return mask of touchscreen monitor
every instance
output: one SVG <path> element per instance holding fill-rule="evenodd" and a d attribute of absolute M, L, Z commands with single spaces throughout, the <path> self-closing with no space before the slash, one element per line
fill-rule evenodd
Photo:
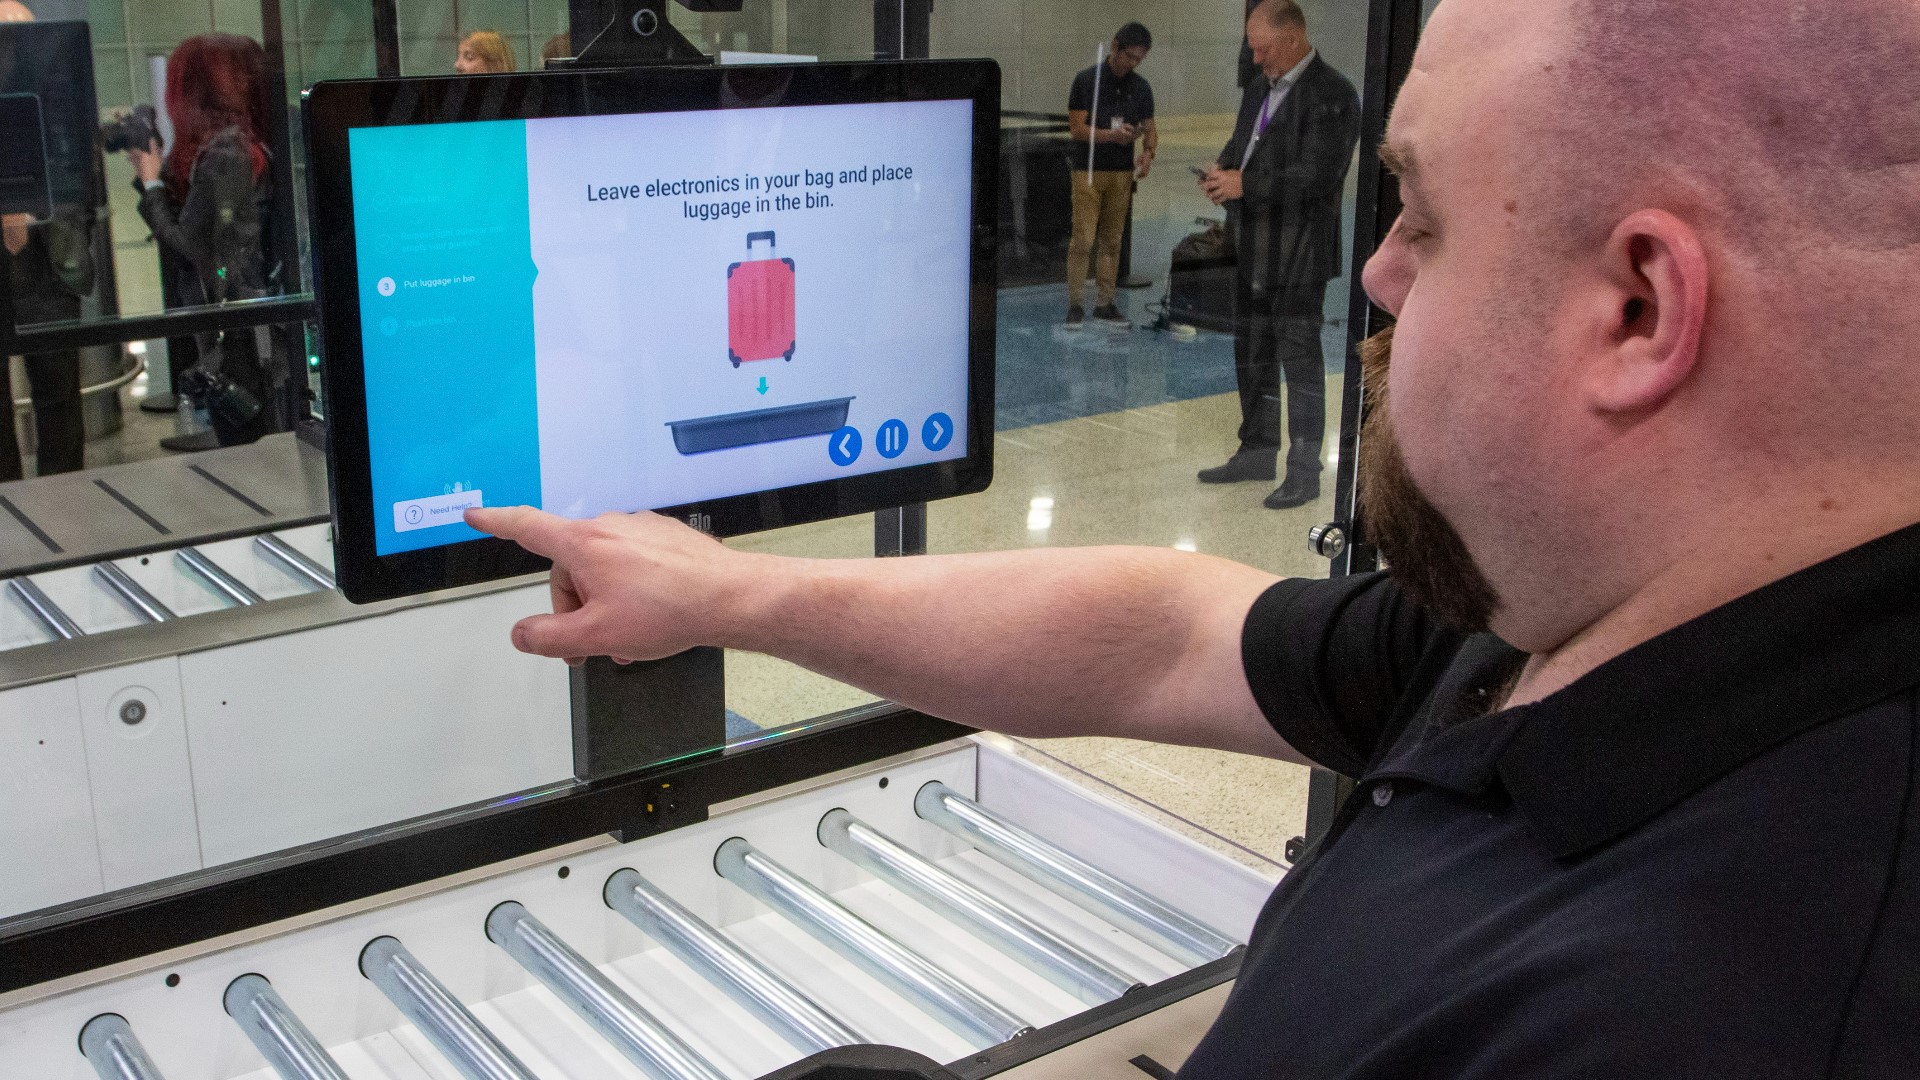
<path fill-rule="evenodd" d="M 305 99 L 338 577 L 351 600 L 379 599 L 539 570 L 540 560 L 463 524 L 467 507 L 529 504 L 568 517 L 661 509 L 723 536 L 978 491 L 991 479 L 993 310 L 998 71 L 990 61 L 726 67 L 697 67 L 321 83 Z"/>

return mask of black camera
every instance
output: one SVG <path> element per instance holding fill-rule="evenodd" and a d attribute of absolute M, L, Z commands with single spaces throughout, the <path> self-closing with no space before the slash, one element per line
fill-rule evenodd
<path fill-rule="evenodd" d="M 196 367 L 181 374 L 180 390 L 187 398 L 204 404 L 210 416 L 233 428 L 244 428 L 255 420 L 264 408 L 263 402 L 251 392 L 221 372 L 210 371 L 203 367 Z"/>
<path fill-rule="evenodd" d="M 153 106 L 145 104 L 135 105 L 132 112 L 101 125 L 100 132 L 105 152 L 116 153 L 130 149 L 149 150 L 159 138 L 157 113 Z"/>

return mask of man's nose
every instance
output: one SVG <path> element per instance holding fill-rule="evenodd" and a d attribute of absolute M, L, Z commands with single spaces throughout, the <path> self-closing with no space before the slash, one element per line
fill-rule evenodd
<path fill-rule="evenodd" d="M 1397 318 L 1411 284 L 1410 267 L 1404 252 L 1396 248 L 1389 232 L 1389 241 L 1380 247 L 1368 261 L 1362 273 L 1363 289 L 1375 304 Z"/>

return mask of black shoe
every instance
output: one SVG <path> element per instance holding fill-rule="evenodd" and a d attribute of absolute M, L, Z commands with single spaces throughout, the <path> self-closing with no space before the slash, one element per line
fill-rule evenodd
<path fill-rule="evenodd" d="M 1085 317 L 1081 307 L 1077 305 L 1069 306 L 1065 320 L 1065 328 L 1077 330 L 1083 327 Z"/>
<path fill-rule="evenodd" d="M 144 412 L 165 414 L 177 412 L 178 396 L 169 391 L 162 391 L 149 393 L 139 401 L 139 408 Z"/>
<path fill-rule="evenodd" d="M 1205 484 L 1226 484 L 1253 481 L 1271 482 L 1277 474 L 1277 453 L 1249 453 L 1243 452 L 1236 454 L 1223 465 L 1198 472 L 1198 480 Z"/>
<path fill-rule="evenodd" d="M 1262 502 L 1267 509 L 1283 510 L 1301 507 L 1316 501 L 1320 495 L 1320 480 L 1317 473 L 1296 474 L 1290 473 L 1284 482 Z"/>
<path fill-rule="evenodd" d="M 1118 309 L 1115 304 L 1110 303 L 1093 308 L 1092 317 L 1103 321 L 1121 323 L 1129 323 L 1128 317 Z"/>

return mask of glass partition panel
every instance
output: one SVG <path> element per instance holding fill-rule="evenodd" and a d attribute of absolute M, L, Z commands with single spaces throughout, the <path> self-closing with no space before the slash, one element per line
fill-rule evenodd
<path fill-rule="evenodd" d="M 1356 0 L 1303 0 L 1305 33 L 1268 32 L 1273 79 L 1249 58 L 1241 4 L 1174 0 L 1114 4 L 1079 0 L 993 0 L 932 8 L 933 55 L 993 57 L 1003 66 L 1004 93 L 996 482 L 987 493 L 930 507 L 929 538 L 933 551 L 1131 543 L 1216 554 L 1286 576 L 1325 576 L 1328 563 L 1307 549 L 1307 530 L 1332 519 L 1347 333 L 1359 111 L 1369 6 Z M 1307 769 L 1202 751 L 1094 738 L 1035 743 L 1036 754 L 1129 791 L 1277 864 L 1304 821 Z M 1236 200 L 1205 191 L 1211 169 L 1232 174 L 1245 194 Z M 1137 20 L 1151 36 L 1150 48 L 1121 27 Z M 1267 132 L 1246 150 L 1265 106 Z M 1318 194 L 1302 199 L 1284 185 L 1311 185 Z"/>

